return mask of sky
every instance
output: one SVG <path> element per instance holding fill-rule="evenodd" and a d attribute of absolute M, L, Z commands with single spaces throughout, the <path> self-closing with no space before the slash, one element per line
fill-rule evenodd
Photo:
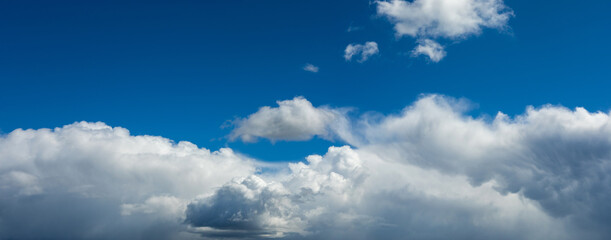
<path fill-rule="evenodd" d="M 509 239 L 576 239 L 609 239 L 611 232 L 605 228 L 611 220 L 610 195 L 604 192 L 611 186 L 611 143 L 609 49 L 611 1 L 444 0 L 226 1 L 26 1 L 0 2 L 0 196 L 0 239 L 37 239 L 41 234 L 50 238 L 123 239 L 158 237 L 168 239 L 229 238 L 244 239 L 282 238 L 287 239 L 387 238 L 392 239 L 487 239 L 501 234 Z"/>

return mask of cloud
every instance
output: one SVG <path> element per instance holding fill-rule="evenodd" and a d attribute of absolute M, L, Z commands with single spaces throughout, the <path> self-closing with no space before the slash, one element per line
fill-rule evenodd
<path fill-rule="evenodd" d="M 419 40 L 441 38 L 457 40 L 458 39 L 465 39 L 470 36 L 480 34 L 484 28 L 502 29 L 507 28 L 507 22 L 513 16 L 513 12 L 504 4 L 503 0 L 415 0 L 411 1 L 399 0 L 392 0 L 388 1 L 376 1 L 378 14 L 385 17 L 394 24 L 395 33 L 399 36 L 410 36 Z"/>
<path fill-rule="evenodd" d="M 359 26 L 355 26 L 351 23 L 347 29 L 346 28 L 346 32 L 349 32 L 347 33 L 358 31 L 363 29 L 363 27 Z"/>
<path fill-rule="evenodd" d="M 347 218 L 351 215 L 344 206 L 352 204 L 353 190 L 360 191 L 359 187 L 366 176 L 358 155 L 353 150 L 347 147 L 331 147 L 325 156 L 314 155 L 307 157 L 307 163 L 289 163 L 290 174 L 280 177 L 280 182 L 265 180 L 257 176 L 249 176 L 227 184 L 210 197 L 192 202 L 188 207 L 186 215 L 186 222 L 198 227 L 208 227 L 225 230 L 225 237 L 244 236 L 244 231 L 252 233 L 254 237 L 272 236 L 277 237 L 288 237 L 307 236 L 313 233 L 311 228 L 326 216 L 333 216 L 339 212 L 345 213 Z M 202 235 L 207 235 L 207 231 L 202 231 Z"/>
<path fill-rule="evenodd" d="M 331 138 L 333 133 L 330 129 L 334 125 L 338 125 L 345 121 L 344 114 L 345 110 L 323 107 L 315 108 L 309 101 L 302 97 L 295 97 L 293 100 L 277 101 L 278 107 L 274 108 L 266 106 L 261 108 L 256 112 L 246 118 L 235 121 L 235 128 L 230 135 L 230 139 L 234 140 L 238 138 L 245 142 L 253 142 L 260 138 L 265 138 L 272 141 L 287 140 L 308 140 L 315 136 L 326 138 Z"/>
<path fill-rule="evenodd" d="M 354 125 L 342 127 L 353 130 L 344 141 L 354 146 L 356 150 L 344 147 L 344 151 L 353 153 L 350 161 L 358 162 L 362 173 L 358 180 L 328 166 L 318 170 L 303 172 L 299 169 L 312 169 L 321 161 L 334 165 L 332 158 L 312 156 L 308 158 L 309 165 L 291 166 L 291 173 L 280 183 L 291 193 L 289 199 L 301 199 L 291 204 L 297 205 L 302 221 L 306 221 L 308 233 L 315 238 L 325 238 L 362 236 L 385 229 L 385 233 L 396 237 L 411 233 L 416 238 L 442 238 L 450 235 L 457 238 L 486 239 L 491 234 L 503 232 L 508 239 L 535 239 L 555 233 L 554 239 L 588 238 L 601 240 L 611 235 L 606 226 L 611 218 L 611 210 L 607 206 L 611 196 L 600 189 L 611 188 L 611 120 L 608 113 L 591 113 L 582 108 L 571 110 L 557 106 L 528 107 L 526 113 L 512 118 L 500 112 L 492 121 L 485 118 L 472 118 L 464 113 L 469 106 L 465 102 L 437 95 L 427 95 L 406 108 L 400 114 L 373 118 L 363 116 L 360 120 L 342 122 Z M 333 200 L 315 195 L 332 195 L 317 183 L 321 182 L 340 186 L 330 180 L 331 173 L 337 173 L 337 179 L 345 179 L 350 187 L 335 192 L 344 194 L 342 198 L 351 200 L 342 204 L 351 211 L 343 212 L 334 207 L 321 209 L 326 215 L 320 219 L 307 214 L 315 211 L 316 207 L 329 206 Z M 357 222 L 337 222 L 344 218 L 367 222 L 370 229 L 351 229 Z M 426 209 L 418 214 L 425 219 L 414 220 L 412 213 Z M 310 192 L 316 197 L 304 197 L 300 194 Z M 418 229 L 410 233 L 398 229 Z M 565 232 L 552 232 L 556 228 L 563 228 Z M 487 231 L 479 229 L 485 221 Z M 408 201 L 412 206 L 397 206 Z M 381 203 L 393 208 L 376 207 Z M 301 175 L 308 178 L 298 180 Z"/>
<path fill-rule="evenodd" d="M 316 73 L 319 71 L 319 67 L 313 65 L 309 63 L 307 63 L 303 68 L 304 72 L 305 71 Z"/>
<path fill-rule="evenodd" d="M 398 113 L 373 117 L 369 114 L 351 119 L 340 108 L 315 107 L 303 97 L 278 102 L 278 107 L 265 107 L 241 121 L 234 130 L 243 129 L 234 137 L 304 140 L 316 135 L 332 135 L 350 145 L 331 146 L 325 155 L 308 155 L 303 162 L 290 163 L 274 171 L 257 171 L 261 164 L 226 149 L 212 152 L 187 142 L 175 143 L 168 139 L 151 136 L 132 136 L 126 129 L 99 123 L 81 122 L 54 129 L 16 130 L 0 137 L 0 239 L 47 238 L 103 238 L 122 239 L 145 238 L 168 239 L 261 239 L 268 238 L 291 239 L 444 239 L 450 236 L 455 239 L 606 239 L 610 238 L 611 194 L 605 190 L 611 188 L 611 119 L 609 113 L 589 112 L 583 108 L 569 109 L 557 106 L 528 107 L 523 114 L 511 117 L 499 112 L 494 118 L 475 118 L 467 114 L 468 102 L 438 95 L 425 95 Z"/>
<path fill-rule="evenodd" d="M 378 46 L 376 42 L 369 41 L 364 44 L 350 44 L 346 47 L 344 57 L 346 61 L 350 61 L 353 57 L 357 57 L 357 59 L 360 54 L 360 58 L 357 61 L 362 63 L 363 62 L 369 59 L 369 57 L 370 57 L 379 53 Z"/>
<path fill-rule="evenodd" d="M 534 239 L 553 236 L 562 239 L 562 231 L 554 232 L 554 227 L 560 226 L 554 219 L 541 212 L 532 201 L 521 199 L 518 194 L 502 195 L 495 190 L 493 182 L 480 186 L 473 186 L 464 177 L 447 175 L 402 163 L 394 159 L 383 160 L 374 153 L 345 147 L 330 147 L 324 156 L 312 155 L 307 158 L 307 163 L 289 163 L 289 173 L 282 176 L 274 176 L 267 180 L 260 177 L 252 176 L 229 183 L 210 197 L 194 201 L 188 206 L 186 222 L 201 228 L 200 234 L 207 237 L 275 237 L 293 239 L 402 239 L 406 237 L 418 239 L 438 239 L 450 236 L 457 239 L 488 239 L 493 235 L 503 239 Z"/>
<path fill-rule="evenodd" d="M 186 213 L 186 222 L 195 226 L 224 230 L 224 232 L 199 230 L 202 235 L 212 235 L 216 237 L 245 237 L 249 235 L 253 237 L 282 237 L 287 232 L 300 232 L 301 219 L 286 190 L 281 184 L 268 183 L 256 176 L 252 175 L 245 178 L 238 179 L 222 187 L 211 197 L 189 204 Z"/>
<path fill-rule="evenodd" d="M 547 215 L 568 220 L 577 226 L 582 222 L 588 222 L 588 228 L 597 228 L 597 234 L 610 234 L 602 226 L 608 223 L 611 215 L 606 203 L 611 199 L 611 195 L 600 193 L 599 188 L 611 187 L 609 168 L 611 161 L 611 121 L 608 114 L 599 112 L 591 113 L 582 108 L 571 110 L 562 107 L 546 106 L 537 109 L 529 106 L 525 114 L 512 118 L 500 113 L 490 122 L 483 119 L 474 119 L 463 114 L 464 107 L 445 97 L 433 95 L 422 98 L 398 116 L 390 116 L 379 122 L 368 125 L 363 138 L 369 142 L 361 145 L 362 149 L 381 153 L 383 158 L 401 160 L 420 167 L 437 170 L 447 174 L 465 176 L 475 187 L 490 181 L 495 181 L 495 188 L 500 194 L 516 193 L 537 203 Z"/>
<path fill-rule="evenodd" d="M 200 148 L 189 142 L 175 143 L 168 139 L 151 136 L 132 136 L 127 129 L 117 127 L 113 128 L 102 123 L 80 122 L 53 129 L 25 130 L 18 129 L 0 138 L 0 239 L 38 239 L 42 238 L 57 239 L 127 239 L 151 237 L 159 239 L 178 237 L 186 233 L 186 227 L 181 223 L 187 203 L 200 194 L 210 193 L 235 177 L 252 174 L 256 168 L 253 161 L 239 156 L 228 148 L 213 152 Z"/>
<path fill-rule="evenodd" d="M 458 38 L 479 34 L 483 28 L 501 28 L 505 27 L 512 13 L 504 4 L 502 0 L 415 0 L 410 2 L 403 0 L 393 0 L 389 1 L 377 1 L 377 9 L 378 13 L 386 17 L 395 24 L 395 30 L 398 35 L 408 35 L 414 37 L 435 37 Z"/>
<path fill-rule="evenodd" d="M 412 54 L 415 56 L 424 55 L 428 56 L 430 60 L 434 62 L 438 62 L 443 58 L 446 56 L 446 51 L 445 51 L 443 46 L 442 46 L 438 43 L 434 41 L 429 39 L 426 39 L 421 41 L 417 47 L 413 50 Z"/>

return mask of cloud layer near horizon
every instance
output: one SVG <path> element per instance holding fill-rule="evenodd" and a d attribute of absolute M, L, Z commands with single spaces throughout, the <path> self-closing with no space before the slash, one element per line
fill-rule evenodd
<path fill-rule="evenodd" d="M 605 239 L 611 236 L 607 226 L 611 217 L 609 189 L 611 185 L 611 122 L 609 114 L 577 108 L 573 110 L 555 106 L 529 107 L 524 114 L 512 117 L 499 113 L 494 119 L 474 118 L 466 114 L 465 102 L 437 95 L 423 97 L 397 114 L 371 118 L 366 115 L 350 121 L 344 110 L 328 107 L 316 107 L 304 98 L 280 101 L 278 107 L 263 107 L 236 126 L 233 137 L 248 141 L 254 138 L 266 138 L 272 140 L 306 140 L 318 135 L 343 141 L 352 146 L 330 147 L 326 154 L 308 156 L 305 162 L 289 163 L 283 171 L 256 171 L 259 163 L 241 156 L 228 149 L 211 152 L 186 142 L 174 143 L 166 138 L 147 136 L 131 136 L 126 129 L 110 127 L 102 123 L 77 123 L 54 129 L 16 130 L 0 138 L 0 238 L 143 238 L 154 236 L 167 239 L 224 238 L 349 239 L 387 238 L 444 239 L 450 236 L 456 239 Z M 253 130 L 280 125 L 272 132 Z M 298 122 L 305 115 L 308 122 Z"/>
<path fill-rule="evenodd" d="M 198 195 L 210 191 L 235 177 L 251 173 L 255 170 L 254 161 L 239 156 L 229 149 L 221 149 L 215 152 L 200 148 L 189 142 L 175 143 L 168 139 L 151 136 L 131 136 L 128 130 L 120 127 L 112 128 L 103 123 L 80 122 L 53 129 L 25 130 L 18 129 L 0 138 L 0 239 L 105 239 L 174 238 L 186 228 L 180 223 L 187 202 Z"/>

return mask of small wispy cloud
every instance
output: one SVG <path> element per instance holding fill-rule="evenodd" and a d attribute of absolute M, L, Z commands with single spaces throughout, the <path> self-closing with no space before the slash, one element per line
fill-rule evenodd
<path fill-rule="evenodd" d="M 412 51 L 412 55 L 415 57 L 420 55 L 424 55 L 429 57 L 430 60 L 434 62 L 438 62 L 445 57 L 447 53 L 444 49 L 445 48 L 435 41 L 429 39 L 425 39 L 425 40 L 420 41 L 418 46 Z"/>
<path fill-rule="evenodd" d="M 319 71 L 319 67 L 309 63 L 307 63 L 303 68 L 304 72 L 305 71 L 316 73 Z"/>
<path fill-rule="evenodd" d="M 360 55 L 360 59 L 356 60 L 361 63 L 369 59 L 369 57 L 370 57 L 379 53 L 378 45 L 376 42 L 370 41 L 363 44 L 350 44 L 346 47 L 344 57 L 346 61 L 351 61 L 353 57 L 358 56 Z"/>
<path fill-rule="evenodd" d="M 346 32 L 351 32 L 358 31 L 363 29 L 363 27 L 357 26 L 352 25 L 354 24 L 350 24 L 348 28 L 347 27 Z"/>

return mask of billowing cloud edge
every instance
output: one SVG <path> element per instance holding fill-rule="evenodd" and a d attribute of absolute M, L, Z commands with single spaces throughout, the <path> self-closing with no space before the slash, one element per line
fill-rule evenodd
<path fill-rule="evenodd" d="M 77 123 L 54 129 L 16 130 L 0 138 L 1 220 L 2 238 L 26 238 L 42 234 L 53 237 L 128 238 L 153 234 L 158 238 L 177 239 L 205 237 L 210 238 L 278 238 L 301 239 L 368 238 L 427 238 L 488 239 L 492 236 L 509 239 L 573 239 L 577 238 L 604 239 L 610 236 L 606 220 L 611 214 L 606 204 L 611 197 L 603 189 L 610 187 L 611 131 L 608 113 L 589 112 L 583 108 L 569 109 L 557 106 L 528 107 L 524 114 L 512 117 L 499 113 L 492 119 L 474 118 L 466 114 L 463 102 L 439 95 L 425 95 L 400 113 L 374 118 L 362 117 L 349 127 L 358 140 L 342 139 L 352 146 L 331 147 L 326 154 L 308 156 L 305 162 L 288 164 L 286 170 L 269 173 L 256 171 L 257 163 L 227 149 L 211 152 L 186 142 L 174 143 L 167 139 L 149 136 L 131 136 L 126 129 L 108 126 L 102 123 Z"/>

